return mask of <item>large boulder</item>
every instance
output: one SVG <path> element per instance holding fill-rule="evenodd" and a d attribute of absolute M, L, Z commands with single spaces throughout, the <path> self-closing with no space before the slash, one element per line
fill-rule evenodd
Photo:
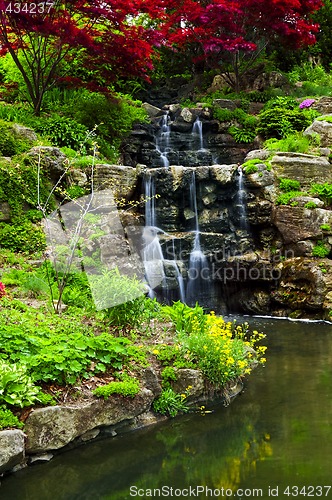
<path fill-rule="evenodd" d="M 271 163 L 276 178 L 285 178 L 297 180 L 299 181 L 303 189 L 309 189 L 313 183 L 326 182 L 332 183 L 332 166 L 326 157 L 321 157 L 305 154 L 286 152 L 278 153 L 272 158 Z M 332 123 L 330 127 L 332 132 Z"/>
<path fill-rule="evenodd" d="M 273 211 L 273 222 L 281 234 L 285 244 L 294 243 L 308 239 L 319 239 L 323 237 L 322 229 L 319 227 L 326 223 L 332 227 L 332 212 L 317 208 L 313 210 L 298 206 L 276 206 Z"/>
<path fill-rule="evenodd" d="M 25 436 L 23 432 L 17 429 L 13 430 L 5 430 L 0 432 L 0 473 L 7 471 L 11 469 L 15 466 L 21 464 L 24 459 L 25 455 L 25 450 L 24 446 L 25 440 Z"/>
<path fill-rule="evenodd" d="M 133 398 L 125 398 L 121 396 L 114 396 L 105 400 L 99 399 L 76 405 L 58 406 L 37 409 L 30 414 L 26 421 L 25 428 L 25 432 L 27 436 L 27 442 L 26 449 L 27 453 L 38 453 L 61 448 L 77 438 L 96 428 L 114 425 L 122 421 L 134 418 L 149 409 L 155 396 L 150 390 L 143 388 L 138 395 Z"/>
<path fill-rule="evenodd" d="M 320 139 L 320 146 L 324 148 L 325 147 L 331 147 L 332 143 L 332 122 L 327 120 L 328 119 L 324 120 L 324 115 L 321 119 L 317 119 L 302 133 L 305 135 L 319 135 Z M 332 114 L 328 114 L 325 118 L 332 119 Z"/>
<path fill-rule="evenodd" d="M 58 148 L 50 146 L 36 146 L 31 149 L 27 154 L 28 158 L 35 164 L 40 164 L 43 174 L 49 177 L 54 184 L 58 182 L 60 178 L 65 172 L 67 167 L 66 162 L 67 159 L 64 153 Z"/>
<path fill-rule="evenodd" d="M 113 192 L 115 197 L 119 199 L 123 198 L 128 199 L 132 196 L 137 186 L 138 179 L 140 172 L 139 166 L 136 168 L 125 166 L 106 164 L 96 164 L 94 171 L 94 186 L 96 190 L 100 190 L 111 189 Z"/>

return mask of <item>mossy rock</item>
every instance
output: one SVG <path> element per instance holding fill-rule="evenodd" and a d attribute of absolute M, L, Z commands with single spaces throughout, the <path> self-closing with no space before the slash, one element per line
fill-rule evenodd
<path fill-rule="evenodd" d="M 7 121 L 0 120 L 0 156 L 11 157 L 15 155 L 23 152 L 29 150 L 37 139 L 37 137 L 34 131 L 25 127 L 19 125 L 6 122 Z"/>

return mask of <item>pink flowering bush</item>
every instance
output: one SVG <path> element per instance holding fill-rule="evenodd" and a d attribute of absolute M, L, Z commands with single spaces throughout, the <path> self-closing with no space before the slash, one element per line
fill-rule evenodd
<path fill-rule="evenodd" d="M 305 109 L 311 107 L 312 105 L 315 101 L 315 99 L 306 99 L 300 103 L 299 108 L 301 109 Z"/>
<path fill-rule="evenodd" d="M 0 284 L 0 298 L 4 297 L 6 294 L 6 290 L 5 286 L 1 281 Z"/>

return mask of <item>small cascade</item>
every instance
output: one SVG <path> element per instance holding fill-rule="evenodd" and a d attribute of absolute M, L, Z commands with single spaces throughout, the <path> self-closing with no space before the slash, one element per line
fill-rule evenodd
<path fill-rule="evenodd" d="M 192 135 L 195 137 L 198 137 L 198 151 L 205 151 L 204 147 L 203 146 L 203 135 L 202 122 L 199 117 L 198 115 L 193 125 L 192 131 Z"/>
<path fill-rule="evenodd" d="M 208 287 L 208 283 L 210 273 L 208 261 L 201 249 L 197 202 L 195 171 L 193 171 L 190 186 L 190 200 L 191 208 L 194 214 L 195 223 L 193 248 L 189 257 L 188 280 L 186 294 L 187 303 L 190 305 L 194 305 L 197 301 L 200 302 L 200 298 L 204 293 Z"/>
<path fill-rule="evenodd" d="M 239 167 L 238 170 L 239 175 L 238 176 L 238 190 L 237 194 L 236 205 L 238 208 L 238 215 L 241 229 L 248 231 L 248 223 L 246 203 L 246 192 L 243 179 L 243 171 L 241 167 Z"/>
<path fill-rule="evenodd" d="M 149 294 L 150 298 L 154 298 L 155 294 L 153 290 L 159 285 L 165 281 L 164 262 L 163 254 L 158 235 L 159 229 L 156 225 L 156 209 L 155 186 L 151 175 L 146 175 L 144 180 L 145 188 L 145 197 L 146 201 L 145 206 L 145 225 L 143 233 L 143 252 L 142 254 L 146 278 L 149 286 Z"/>
<path fill-rule="evenodd" d="M 170 148 L 169 146 L 171 129 L 169 124 L 170 118 L 168 112 L 162 116 L 160 123 L 160 130 L 158 135 L 156 138 L 156 151 L 160 154 L 161 166 L 165 167 L 169 167 L 168 152 L 169 154 Z"/>
<path fill-rule="evenodd" d="M 145 271 L 145 275 L 149 288 L 149 297 L 152 298 L 156 297 L 155 289 L 162 289 L 162 299 L 167 302 L 171 302 L 171 291 L 168 282 L 174 276 L 178 289 L 177 293 L 178 297 L 181 301 L 185 302 L 185 296 L 184 281 L 176 260 L 165 259 L 159 237 L 160 234 L 166 237 L 170 236 L 167 233 L 157 226 L 156 207 L 156 192 L 153 178 L 150 174 L 146 174 L 144 179 L 145 187 L 145 219 L 146 223 L 143 232 L 143 250 L 142 255 Z M 173 251 L 171 255 L 175 256 L 175 249 L 174 240 L 172 240 Z"/>

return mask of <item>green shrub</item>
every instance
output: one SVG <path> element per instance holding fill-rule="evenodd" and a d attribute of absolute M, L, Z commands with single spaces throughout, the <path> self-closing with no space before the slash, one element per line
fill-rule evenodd
<path fill-rule="evenodd" d="M 32 224 L 29 220 L 20 219 L 16 221 L 14 219 L 11 224 L 5 223 L 0 223 L 0 247 L 17 252 L 24 252 L 32 254 L 38 251 L 44 251 L 46 244 L 44 231 L 37 225 Z"/>
<path fill-rule="evenodd" d="M 276 201 L 276 204 L 279 205 L 288 205 L 294 197 L 295 198 L 301 196 L 306 196 L 306 193 L 299 191 L 289 191 L 279 195 Z"/>
<path fill-rule="evenodd" d="M 271 151 L 292 152 L 296 152 L 305 154 L 310 152 L 312 148 L 317 146 L 320 144 L 317 144 L 319 136 L 305 136 L 301 133 L 298 132 L 294 134 L 291 134 L 283 139 L 278 140 L 274 138 L 269 139 L 264 142 L 264 148 Z"/>
<path fill-rule="evenodd" d="M 120 274 L 119 269 L 105 270 L 102 274 L 89 277 L 92 294 L 96 306 L 98 310 L 105 309 L 104 314 L 110 324 L 121 327 L 125 327 L 129 325 L 133 327 L 141 324 L 144 310 L 146 288 L 144 284 L 135 277 L 129 277 Z"/>
<path fill-rule="evenodd" d="M 189 409 L 185 402 L 186 395 L 178 394 L 172 388 L 168 388 L 163 390 L 161 394 L 158 398 L 154 400 L 153 404 L 153 408 L 155 412 L 160 413 L 164 415 L 168 415 L 171 417 L 175 417 L 179 413 L 185 413 L 189 411 Z"/>
<path fill-rule="evenodd" d="M 213 110 L 213 117 L 221 122 L 228 122 L 233 120 L 234 118 L 234 112 L 228 109 L 216 107 L 214 107 Z"/>
<path fill-rule="evenodd" d="M 20 429 L 24 427 L 24 423 L 19 420 L 11 411 L 3 406 L 1 407 L 0 405 L 0 430 L 8 428 L 18 428 Z"/>
<path fill-rule="evenodd" d="M 27 368 L 23 365 L 19 365 L 15 363 L 10 363 L 0 358 L 0 404 L 5 403 L 13 406 L 17 406 L 21 408 L 32 405 L 39 401 L 38 396 L 40 388 L 34 385 L 32 378 L 27 374 Z"/>
<path fill-rule="evenodd" d="M 318 241 L 316 245 L 313 247 L 312 254 L 315 257 L 324 258 L 328 256 L 330 252 L 330 249 L 325 245 L 323 241 Z"/>
<path fill-rule="evenodd" d="M 285 192 L 295 191 L 299 191 L 300 189 L 300 182 L 296 180 L 292 179 L 284 178 L 280 178 L 279 181 L 279 189 Z"/>
<path fill-rule="evenodd" d="M 197 324 L 201 330 L 204 330 L 205 323 L 207 318 L 204 312 L 203 308 L 196 303 L 195 307 L 191 307 L 185 304 L 180 301 L 176 301 L 172 306 L 165 306 L 162 308 L 162 312 L 165 318 L 171 319 L 175 327 L 177 333 L 183 333 L 187 335 L 193 331 L 193 328 L 197 328 Z"/>
<path fill-rule="evenodd" d="M 78 150 L 84 145 L 87 147 L 91 147 L 91 141 L 87 143 L 88 130 L 85 126 L 70 118 L 64 117 L 58 115 L 54 115 L 47 119 L 43 119 L 39 124 L 37 128 L 38 132 L 49 139 L 53 145 L 60 147 L 65 147 Z"/>
<path fill-rule="evenodd" d="M 311 201 L 307 202 L 304 206 L 304 208 L 309 209 L 313 209 L 317 208 L 317 206 L 315 202 Z"/>
<path fill-rule="evenodd" d="M 72 315 L 51 315 L 27 306 L 18 301 L 8 300 L 4 297 L 1 302 L 0 333 L 1 353 L 7 358 L 6 363 L 11 366 L 17 365 L 20 371 L 20 365 L 24 365 L 24 373 L 28 373 L 33 382 L 49 382 L 61 384 L 75 384 L 78 378 L 89 378 L 108 369 L 121 370 L 128 362 L 142 366 L 146 365 L 146 355 L 144 350 L 133 345 L 131 341 L 124 337 L 115 338 L 99 326 L 99 334 L 95 335 L 90 325 L 83 324 L 86 319 L 82 314 Z"/>
<path fill-rule="evenodd" d="M 322 224 L 320 227 L 321 230 L 323 231 L 327 231 L 327 232 L 331 231 L 331 226 L 328 224 Z"/>
<path fill-rule="evenodd" d="M 161 373 L 162 381 L 162 386 L 165 388 L 170 387 L 170 381 L 175 381 L 177 380 L 177 376 L 175 370 L 172 366 L 168 366 L 164 368 Z"/>
<path fill-rule="evenodd" d="M 105 399 L 109 398 L 112 394 L 116 394 L 121 395 L 125 397 L 134 397 L 138 394 L 139 390 L 139 381 L 135 378 L 131 378 L 124 381 L 115 381 L 103 386 L 97 387 L 93 392 L 94 396 L 103 397 Z"/>
<path fill-rule="evenodd" d="M 264 163 L 259 159 L 252 159 L 247 161 L 242 165 L 243 172 L 244 171 L 247 175 L 255 173 L 259 170 L 258 169 L 257 165 Z"/>
<path fill-rule="evenodd" d="M 253 142 L 256 136 L 255 128 L 253 127 L 247 127 L 245 126 L 239 127 L 232 125 L 228 130 L 229 134 L 233 136 L 233 137 L 237 143 L 249 143 Z"/>
<path fill-rule="evenodd" d="M 308 118 L 305 113 L 298 109 L 290 109 L 282 107 L 272 107 L 261 111 L 258 117 L 258 124 L 255 132 L 265 138 L 269 138 L 273 137 L 278 138 L 285 138 L 288 134 L 293 134 L 298 131 L 302 131 L 311 124 L 311 119 Z"/>
<path fill-rule="evenodd" d="M 311 188 L 310 193 L 322 199 L 326 205 L 331 205 L 332 203 L 332 184 L 325 182 L 327 183 L 314 183 Z"/>

